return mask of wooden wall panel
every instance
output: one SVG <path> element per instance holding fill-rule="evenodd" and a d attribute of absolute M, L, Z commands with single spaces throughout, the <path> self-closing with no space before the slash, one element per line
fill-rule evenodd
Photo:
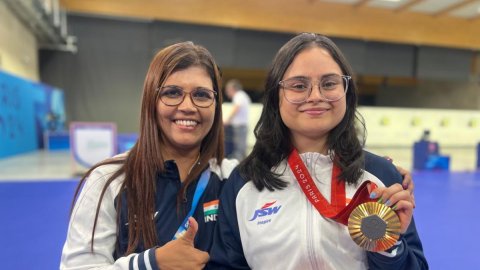
<path fill-rule="evenodd" d="M 122 16 L 201 24 L 270 31 L 287 32 L 316 32 L 336 37 L 350 38 L 417 45 L 427 45 L 480 50 L 480 19 L 468 20 L 445 16 L 434 16 L 425 14 L 408 12 L 398 12 L 365 6 L 360 7 L 307 0 L 294 1 L 290 0 L 220 0 L 179 0 L 175 1 L 167 0 L 60 0 L 65 8 L 72 12 L 89 13 L 114 16 Z"/>

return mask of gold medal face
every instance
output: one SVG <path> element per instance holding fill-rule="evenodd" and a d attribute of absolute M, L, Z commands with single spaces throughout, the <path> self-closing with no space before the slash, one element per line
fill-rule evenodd
<path fill-rule="evenodd" d="M 400 221 L 396 213 L 389 206 L 375 202 L 369 202 L 358 205 L 351 213 L 348 220 L 348 229 L 351 237 L 355 243 L 366 250 L 375 252 L 387 250 L 395 244 L 399 238 L 400 234 Z"/>

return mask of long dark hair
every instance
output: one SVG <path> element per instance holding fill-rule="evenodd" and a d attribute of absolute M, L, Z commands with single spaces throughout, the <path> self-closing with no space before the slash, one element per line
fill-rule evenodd
<path fill-rule="evenodd" d="M 281 161 L 287 158 L 292 148 L 292 143 L 289 129 L 282 121 L 279 110 L 279 83 L 290 65 L 298 54 L 304 50 L 315 46 L 326 50 L 340 67 L 344 75 L 352 76 L 353 72 L 348 62 L 338 47 L 328 38 L 322 35 L 309 33 L 303 33 L 296 36 L 286 43 L 277 53 L 269 70 L 265 86 L 265 93 L 262 113 L 254 131 L 256 138 L 256 142 L 251 153 L 239 164 L 239 171 L 243 178 L 254 183 L 257 189 L 261 191 L 265 188 L 272 191 L 286 187 L 287 183 L 279 179 L 280 175 L 272 172 L 272 168 L 277 167 Z M 359 141 L 354 123 L 357 117 L 362 132 L 366 129 L 362 118 L 357 111 L 357 91 L 355 82 L 351 80 L 346 96 L 346 103 L 347 107 L 345 115 L 340 123 L 330 131 L 327 140 L 327 145 L 333 162 L 343 170 L 339 178 L 349 183 L 356 183 L 362 173 L 363 161 L 363 142 Z"/>
<path fill-rule="evenodd" d="M 150 248 L 157 244 L 157 236 L 155 226 L 152 217 L 155 210 L 155 181 L 158 174 L 164 171 L 164 158 L 162 154 L 162 127 L 158 125 L 156 109 L 159 96 L 156 89 L 162 86 L 168 77 L 174 72 L 193 66 L 198 66 L 204 68 L 210 76 L 214 89 L 217 93 L 216 97 L 214 122 L 211 129 L 201 143 L 198 165 L 194 167 L 183 183 L 184 183 L 177 197 L 177 204 L 185 194 L 187 188 L 191 182 L 198 178 L 201 173 L 208 165 L 211 158 L 215 158 L 220 164 L 223 159 L 224 148 L 223 150 L 224 140 L 221 104 L 222 104 L 221 77 L 217 66 L 212 56 L 204 47 L 188 42 L 182 42 L 165 48 L 156 54 L 151 63 L 144 82 L 141 110 L 139 138 L 131 150 L 123 157 L 106 160 L 91 168 L 80 181 L 74 196 L 75 201 L 83 184 L 92 171 L 101 166 L 109 164 L 120 164 L 119 169 L 108 178 L 99 199 L 93 226 L 91 249 L 93 253 L 93 242 L 101 203 L 108 186 L 119 176 L 124 176 L 124 180 L 119 191 L 126 193 L 128 216 L 128 223 L 137 226 L 129 226 L 128 233 L 129 237 L 127 250 L 125 255 L 134 252 L 135 248 L 141 243 L 145 249 Z M 116 206 L 118 214 L 121 210 L 122 196 L 118 196 Z M 120 224 L 120 215 L 117 215 L 117 229 Z"/>

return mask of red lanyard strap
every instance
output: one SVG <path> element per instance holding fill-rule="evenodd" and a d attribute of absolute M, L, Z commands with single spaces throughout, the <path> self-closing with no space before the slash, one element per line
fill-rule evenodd
<path fill-rule="evenodd" d="M 349 204 L 342 209 L 336 216 L 332 217 L 332 219 L 347 226 L 348 224 L 348 220 L 352 211 L 359 205 L 366 202 L 372 202 L 376 200 L 374 199 L 370 199 L 370 194 L 368 190 L 368 184 L 371 183 L 372 189 L 372 190 L 376 188 L 376 186 L 373 182 L 369 181 L 366 181 L 362 183 L 362 185 L 357 190 Z"/>
<path fill-rule="evenodd" d="M 364 182 L 359 188 L 353 197 L 350 203 L 346 206 L 345 182 L 337 179 L 341 172 L 340 168 L 334 164 L 333 167 L 331 181 L 331 204 L 327 201 L 318 189 L 296 149 L 294 149 L 289 156 L 288 163 L 305 195 L 310 202 L 322 216 L 332 219 L 347 226 L 350 214 L 357 206 L 365 202 L 373 201 L 369 196 L 368 185 L 366 184 L 371 183 L 375 187 L 377 186 L 369 181 Z"/>
<path fill-rule="evenodd" d="M 340 173 L 340 169 L 335 166 L 333 167 L 331 189 L 331 204 L 327 201 L 318 189 L 313 180 L 296 149 L 295 148 L 289 156 L 288 161 L 289 165 L 295 176 L 304 193 L 308 199 L 321 215 L 328 218 L 332 218 L 338 214 L 346 205 L 345 188 L 345 182 L 337 179 Z"/>

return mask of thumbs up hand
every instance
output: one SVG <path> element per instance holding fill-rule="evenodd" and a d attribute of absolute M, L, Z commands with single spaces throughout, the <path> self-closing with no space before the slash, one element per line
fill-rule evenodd
<path fill-rule="evenodd" d="M 194 245 L 194 241 L 196 234 L 198 230 L 198 224 L 194 218 L 192 217 L 188 218 L 189 226 L 187 230 L 184 235 L 179 239 L 182 239 L 187 244 L 188 244 L 193 247 Z"/>
<path fill-rule="evenodd" d="M 175 240 L 169 242 L 163 246 L 156 249 L 155 254 L 158 267 L 163 270 L 166 269 L 203 269 L 209 258 L 208 253 L 197 249 L 194 246 L 194 241 L 198 228 L 198 224 L 194 218 L 190 216 L 189 221 L 189 227 L 183 236 Z"/>

